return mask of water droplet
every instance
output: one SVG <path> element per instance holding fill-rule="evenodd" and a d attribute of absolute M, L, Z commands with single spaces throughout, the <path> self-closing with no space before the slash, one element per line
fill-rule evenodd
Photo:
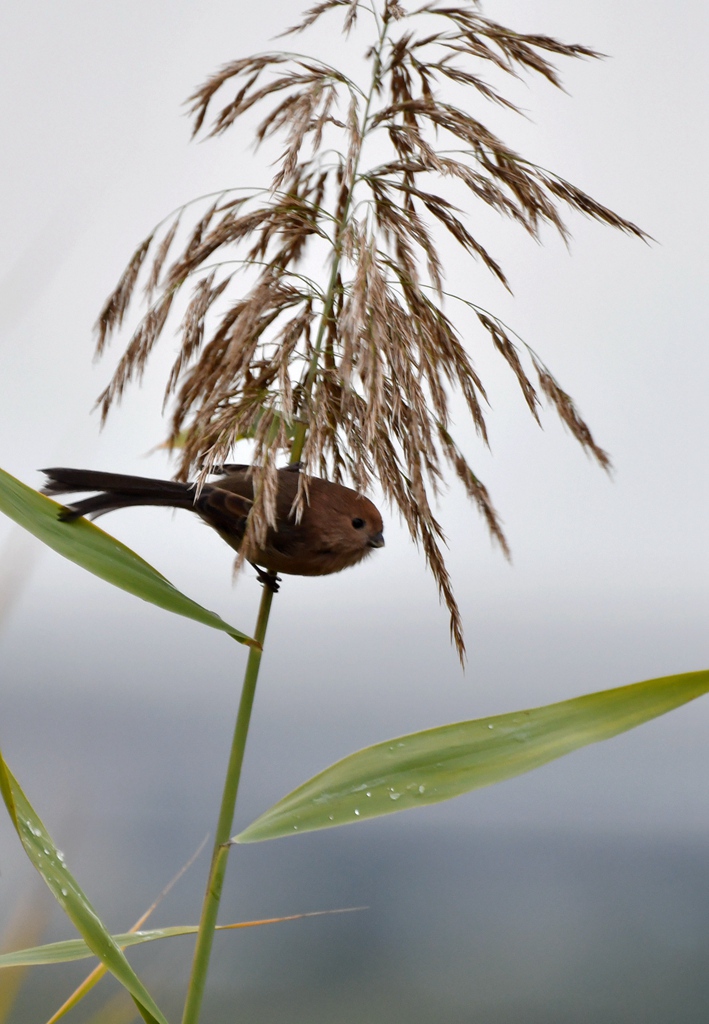
<path fill-rule="evenodd" d="M 329 820 L 334 821 L 334 815 L 331 814 L 328 816 Z"/>
<path fill-rule="evenodd" d="M 65 898 L 68 894 L 68 892 L 66 888 L 62 888 L 61 891 L 61 893 Z"/>
<path fill-rule="evenodd" d="M 401 794 L 391 789 L 389 795 L 391 800 L 396 800 L 400 798 Z"/>
<path fill-rule="evenodd" d="M 64 853 L 60 850 L 56 850 L 56 854 L 58 862 L 63 865 L 65 862 L 65 857 Z"/>
<path fill-rule="evenodd" d="M 371 791 L 367 791 L 366 793 L 366 797 L 371 798 L 372 794 Z"/>
<path fill-rule="evenodd" d="M 355 809 L 354 812 L 354 813 L 356 816 L 360 816 L 360 812 L 359 809 Z"/>
<path fill-rule="evenodd" d="M 400 748 L 405 746 L 405 742 L 401 741 L 400 740 L 397 744 L 397 747 Z"/>
<path fill-rule="evenodd" d="M 293 825 L 293 830 L 298 830 L 298 826 L 297 825 Z"/>
<path fill-rule="evenodd" d="M 418 790 L 419 794 L 423 794 L 425 791 L 425 786 L 423 785 L 419 785 Z"/>
<path fill-rule="evenodd" d="M 494 725 L 492 724 L 488 724 L 488 729 L 492 730 L 493 728 L 494 730 Z"/>

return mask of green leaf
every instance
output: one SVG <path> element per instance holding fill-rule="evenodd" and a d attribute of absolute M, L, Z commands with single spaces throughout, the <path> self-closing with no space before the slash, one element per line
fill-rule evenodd
<path fill-rule="evenodd" d="M 239 642 L 258 647 L 256 641 L 227 623 L 214 613 L 207 610 L 181 593 L 168 580 L 130 549 L 84 518 L 69 522 L 58 520 L 58 512 L 62 506 L 0 470 L 0 510 L 60 554 L 108 582 L 153 604 L 225 632 Z"/>
<path fill-rule="evenodd" d="M 23 949 L 0 955 L 0 968 L 36 966 L 68 962 L 89 958 L 94 955 L 82 939 L 60 941 L 30 948 Z M 113 936 L 114 942 L 122 948 L 161 939 L 197 934 L 200 926 L 189 926 L 172 926 L 156 929 L 134 931 Z M 273 918 L 248 921 L 216 926 L 216 931 L 227 931 L 287 922 L 306 918 L 345 913 L 366 909 L 361 907 L 351 907 L 332 910 L 306 912 Z"/>
<path fill-rule="evenodd" d="M 89 958 L 96 955 L 83 939 L 71 939 L 47 944 L 0 955 L 0 968 L 24 966 L 36 966 L 76 961 Z M 113 942 L 118 946 L 124 948 L 161 939 L 198 933 L 198 925 L 177 926 L 112 935 Z"/>
<path fill-rule="evenodd" d="M 346 824 L 398 811 L 443 801 L 477 788 L 494 784 L 529 771 L 588 744 L 607 739 L 693 700 L 709 690 L 709 670 L 655 679 L 519 712 L 452 724 L 404 736 L 360 750 L 324 770 L 278 802 L 233 839 L 238 843 L 248 843 Z"/>
<path fill-rule="evenodd" d="M 150 1024 L 166 1024 L 165 1019 L 111 935 L 101 921 L 84 893 L 67 868 L 62 853 L 57 849 L 44 825 L 22 790 L 18 782 L 0 754 L 0 789 L 8 811 L 27 855 L 44 880 L 57 901 L 83 937 L 87 946 L 106 966 L 131 994 L 144 1020 Z"/>

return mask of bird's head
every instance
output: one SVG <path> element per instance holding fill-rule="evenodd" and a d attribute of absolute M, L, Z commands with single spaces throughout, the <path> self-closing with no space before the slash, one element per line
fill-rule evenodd
<path fill-rule="evenodd" d="M 323 556 L 329 556 L 340 564 L 340 569 L 355 564 L 374 550 L 384 546 L 383 523 L 378 509 L 369 499 L 349 488 L 339 485 L 327 484 L 324 488 L 311 491 L 309 515 L 318 534 L 318 547 Z"/>

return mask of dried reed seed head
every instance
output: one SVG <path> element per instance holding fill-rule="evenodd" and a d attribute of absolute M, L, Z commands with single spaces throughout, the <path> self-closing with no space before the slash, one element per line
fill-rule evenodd
<path fill-rule="evenodd" d="M 443 533 L 430 505 L 448 464 L 485 520 L 492 538 L 509 554 L 501 523 L 489 495 L 450 434 L 449 409 L 452 389 L 461 392 L 478 435 L 487 444 L 486 393 L 457 327 L 444 310 L 443 268 L 436 244 L 442 229 L 507 286 L 503 270 L 451 199 L 431 183 L 459 183 L 473 197 L 515 221 L 536 239 L 544 223 L 568 237 L 560 210 L 563 206 L 643 239 L 643 231 L 569 183 L 519 156 L 469 111 L 443 97 L 444 88 L 471 89 L 475 99 L 517 110 L 514 104 L 480 75 L 482 65 L 516 76 L 532 71 L 559 88 L 560 79 L 548 56 L 597 57 L 594 51 L 539 35 L 521 35 L 480 15 L 479 3 L 444 6 L 434 2 L 410 11 L 394 0 L 378 0 L 380 40 L 371 47 L 372 77 L 367 88 L 320 61 L 273 52 L 232 61 L 207 80 L 188 100 L 195 132 L 202 130 L 221 91 L 234 90 L 213 116 L 207 135 L 220 135 L 257 104 L 272 103 L 255 130 L 257 143 L 285 134 L 271 193 L 223 194 L 209 203 L 166 270 L 186 218 L 184 209 L 140 244 L 98 318 L 98 352 L 122 324 L 154 243 L 145 289 L 151 305 L 134 332 L 111 381 L 99 400 L 104 416 L 131 380 L 139 377 L 178 297 L 189 282 L 192 291 L 182 313 L 179 350 L 168 377 L 166 400 L 174 397 L 172 435 L 186 435 L 177 472 L 183 479 L 229 461 L 234 444 L 246 436 L 253 442 L 255 501 L 244 551 L 274 522 L 277 454 L 288 450 L 296 420 L 309 425 L 300 459 L 305 465 L 297 508 L 307 499 L 307 468 L 366 489 L 374 475 L 422 549 L 451 617 L 452 636 L 461 656 L 464 650 L 460 618 L 442 552 Z M 493 315 L 467 301 L 477 321 L 515 376 L 531 414 L 538 420 L 538 387 L 576 439 L 605 468 L 610 464 L 569 397 L 539 359 Z M 344 32 L 352 30 L 360 7 L 358 0 L 326 0 L 310 8 L 289 32 L 300 32 L 339 8 Z M 389 157 L 375 166 L 365 166 L 365 139 L 383 132 L 392 149 Z M 312 281 L 301 270 L 304 257 L 319 257 L 329 251 L 329 284 Z M 340 149 L 333 157 L 331 132 L 341 132 Z M 524 368 L 529 357 L 536 380 Z"/>

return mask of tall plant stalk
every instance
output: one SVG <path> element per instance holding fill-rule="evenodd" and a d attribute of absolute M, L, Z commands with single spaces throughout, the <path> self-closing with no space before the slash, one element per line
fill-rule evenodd
<path fill-rule="evenodd" d="M 230 846 L 229 845 L 243 761 L 256 688 L 274 590 L 264 584 L 254 636 L 261 646 L 250 650 L 247 662 L 216 829 L 212 855 L 200 920 L 182 1024 L 197 1024 L 204 992 Z"/>

